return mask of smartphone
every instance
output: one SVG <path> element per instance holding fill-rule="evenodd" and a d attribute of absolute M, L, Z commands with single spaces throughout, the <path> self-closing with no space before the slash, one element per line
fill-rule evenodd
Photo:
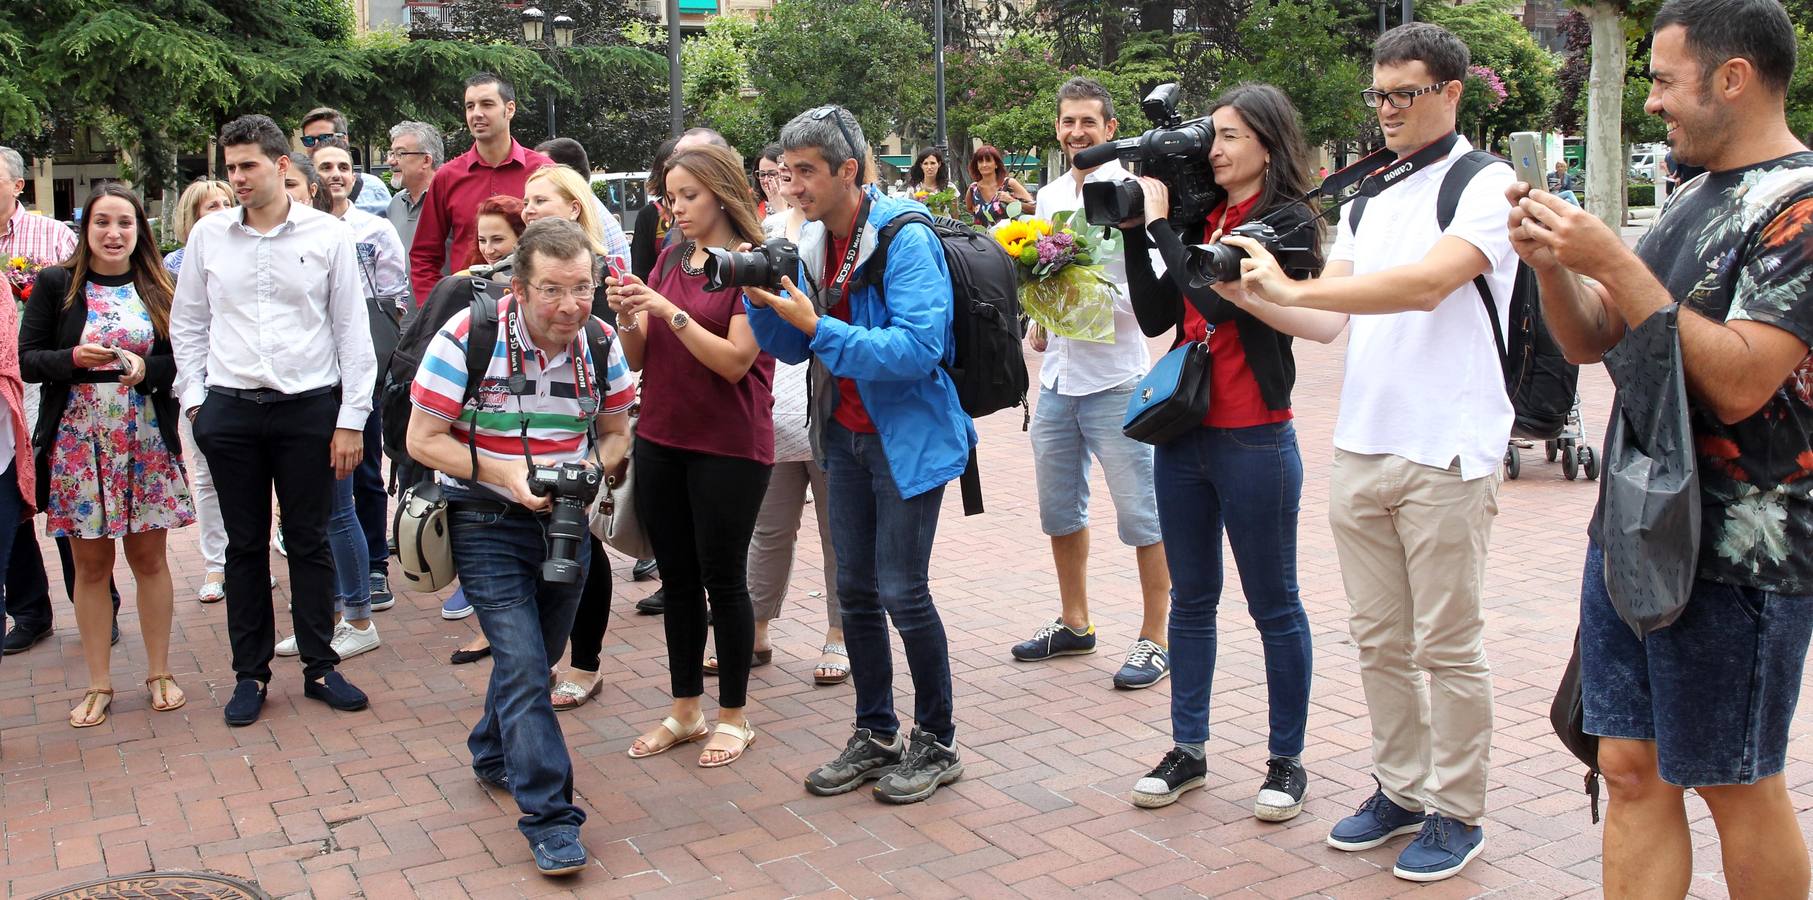
<path fill-rule="evenodd" d="M 607 270 L 609 277 L 616 279 L 621 286 L 625 272 L 618 264 L 614 257 L 607 257 L 606 261 L 607 265 Z"/>
<path fill-rule="evenodd" d="M 1534 190 L 1547 190 L 1547 169 L 1544 160 L 1540 134 L 1536 132 L 1524 131 L 1510 134 L 1510 145 L 1511 161 L 1518 180 L 1527 184 Z"/>

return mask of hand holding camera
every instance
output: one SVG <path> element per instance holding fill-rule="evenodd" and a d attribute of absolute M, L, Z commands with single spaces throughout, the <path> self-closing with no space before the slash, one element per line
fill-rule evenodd
<path fill-rule="evenodd" d="M 577 584 L 584 572 L 577 562 L 579 548 L 587 538 L 589 508 L 597 496 L 603 479 L 597 469 L 583 462 L 565 462 L 556 464 L 537 463 L 526 466 L 524 485 L 532 496 L 541 500 L 551 511 L 547 531 L 549 549 L 542 568 L 542 580 L 559 584 Z"/>
<path fill-rule="evenodd" d="M 745 288 L 745 294 L 759 305 L 773 309 L 781 318 L 801 331 L 809 338 L 815 335 L 819 314 L 811 298 L 798 288 L 789 276 L 780 278 L 780 293 L 760 287 L 750 286 Z"/>

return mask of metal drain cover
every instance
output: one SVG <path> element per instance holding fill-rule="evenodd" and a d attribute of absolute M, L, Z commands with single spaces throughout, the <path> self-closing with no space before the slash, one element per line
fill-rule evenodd
<path fill-rule="evenodd" d="M 96 879 L 38 895 L 30 900 L 152 900 L 271 900 L 270 896 L 251 882 L 220 874 L 189 872 L 153 872 L 136 875 Z"/>

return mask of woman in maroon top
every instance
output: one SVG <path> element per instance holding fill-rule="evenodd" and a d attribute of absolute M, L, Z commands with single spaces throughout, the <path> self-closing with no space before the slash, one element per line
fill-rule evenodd
<path fill-rule="evenodd" d="M 1266 667 L 1270 726 L 1268 775 L 1255 797 L 1255 816 L 1266 821 L 1284 821 L 1299 814 L 1307 783 L 1302 761 L 1312 670 L 1311 636 L 1296 580 L 1297 530 L 1302 471 L 1289 400 L 1296 370 L 1290 347 L 1292 335 L 1330 342 L 1344 324 L 1319 313 L 1282 309 L 1249 297 L 1238 282 L 1204 284 L 1187 271 L 1185 245 L 1207 243 L 1243 223 L 1264 217 L 1280 233 L 1305 228 L 1319 248 L 1322 226 L 1314 210 L 1300 200 L 1311 188 L 1308 160 L 1296 111 L 1282 92 L 1268 85 L 1242 84 L 1226 92 L 1211 111 L 1215 137 L 1208 161 L 1228 198 L 1201 222 L 1169 222 L 1166 185 L 1146 177 L 1146 227 L 1126 229 L 1130 293 L 1144 332 L 1154 336 L 1176 329 L 1182 341 L 1206 341 L 1212 353 L 1210 407 L 1202 427 L 1156 448 L 1154 473 L 1158 512 L 1174 587 L 1169 633 L 1173 668 L 1172 723 L 1175 748 L 1133 788 L 1133 802 L 1142 807 L 1164 806 L 1203 782 L 1217 639 L 1216 617 L 1223 584 L 1222 533 L 1232 548 L 1246 602 L 1261 637 Z M 1165 260 L 1170 278 L 1155 278 L 1147 251 L 1148 233 Z"/>
<path fill-rule="evenodd" d="M 668 208 L 686 240 L 662 250 L 647 284 L 629 273 L 607 281 L 629 366 L 642 372 L 642 406 L 634 455 L 637 512 L 653 546 L 666 595 L 665 620 L 673 701 L 671 715 L 629 749 L 634 759 L 655 755 L 680 743 L 710 738 L 698 761 L 702 767 L 724 766 L 738 759 L 756 735 L 743 715 L 754 641 L 753 611 L 746 581 L 748 548 L 772 468 L 774 449 L 771 388 L 774 360 L 761 352 L 746 317 L 740 288 L 707 291 L 703 271 L 708 249 L 761 243 L 763 236 L 740 156 L 727 148 L 710 145 L 680 151 L 667 162 L 664 179 Z M 708 597 L 719 657 L 720 709 L 716 730 L 707 730 L 701 708 Z"/>

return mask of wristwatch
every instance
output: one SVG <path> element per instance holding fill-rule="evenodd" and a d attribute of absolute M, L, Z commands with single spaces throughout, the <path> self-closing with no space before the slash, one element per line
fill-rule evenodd
<path fill-rule="evenodd" d="M 678 331 L 687 326 L 690 322 L 690 317 L 686 311 L 678 309 L 670 319 L 670 326 L 674 331 Z"/>

